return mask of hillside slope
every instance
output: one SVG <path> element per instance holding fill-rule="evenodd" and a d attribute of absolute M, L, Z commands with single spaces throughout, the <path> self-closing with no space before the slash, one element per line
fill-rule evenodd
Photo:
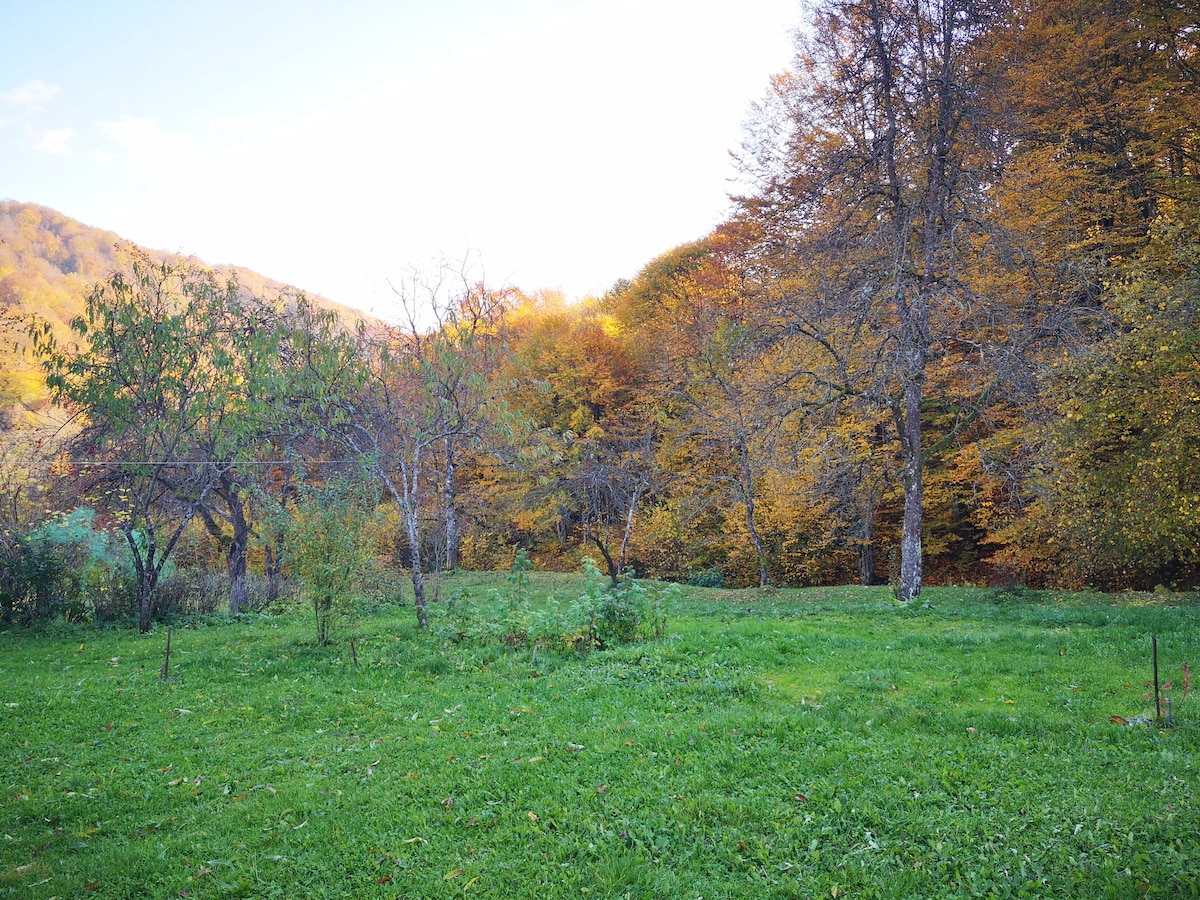
<path fill-rule="evenodd" d="M 120 265 L 117 247 L 129 244 L 113 232 L 85 225 L 45 206 L 0 199 L 0 322 L 6 330 L 0 345 L 0 413 L 12 414 L 39 408 L 43 404 L 41 378 L 22 349 L 22 320 L 34 313 L 50 322 L 60 337 L 68 335 L 68 323 L 83 311 L 86 297 L 96 283 L 105 278 Z M 270 294 L 289 287 L 246 268 L 231 266 L 213 266 L 218 273 L 236 275 L 238 283 L 251 294 Z M 334 310 L 347 319 L 364 318 L 363 314 L 325 298 L 312 296 L 321 305 Z M 184 258 L 175 253 L 142 249 L 156 259 L 178 261 Z"/>

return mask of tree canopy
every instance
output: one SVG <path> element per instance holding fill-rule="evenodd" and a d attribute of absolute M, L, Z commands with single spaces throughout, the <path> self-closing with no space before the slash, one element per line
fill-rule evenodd
<path fill-rule="evenodd" d="M 574 568 L 592 556 L 614 582 L 625 572 L 760 585 L 892 581 L 902 602 L 917 600 L 924 582 L 960 581 L 1104 586 L 1194 585 L 1200 577 L 1200 473 L 1193 448 L 1200 433 L 1200 391 L 1195 318 L 1200 299 L 1200 94 L 1196 21 L 1188 4 L 1139 0 L 823 0 L 798 36 L 794 66 L 774 78 L 748 124 L 740 159 L 749 185 L 726 221 L 696 241 L 668 250 L 601 296 L 579 299 L 488 284 L 460 265 L 407 276 L 395 285 L 405 320 L 388 324 L 318 307 L 259 277 L 156 254 L 113 255 L 112 239 L 38 206 L 0 205 L 0 299 L 11 322 L 34 312 L 41 370 L 28 358 L 6 357 L 0 487 L 6 542 L 32 531 L 85 496 L 125 538 L 142 578 L 143 611 L 165 559 L 184 534 L 208 541 L 225 561 L 235 611 L 246 566 L 278 571 L 287 530 L 268 525 L 267 498 L 285 513 L 353 467 L 373 473 L 389 527 L 391 564 L 408 570 L 424 623 L 424 577 L 450 567 L 508 567 L 518 547 L 543 566 Z M 52 452 L 29 428 L 50 399 L 75 417 L 79 434 Z"/>

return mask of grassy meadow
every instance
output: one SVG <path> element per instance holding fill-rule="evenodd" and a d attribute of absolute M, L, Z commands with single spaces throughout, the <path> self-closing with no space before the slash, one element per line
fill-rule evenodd
<path fill-rule="evenodd" d="M 885 588 L 742 591 L 684 588 L 670 606 L 666 637 L 587 654 L 450 637 L 440 605 L 429 633 L 417 631 L 411 606 L 373 610 L 339 632 L 335 646 L 316 647 L 311 616 L 297 613 L 176 625 L 168 680 L 160 679 L 166 633 L 68 626 L 0 633 L 0 897 L 706 898 L 1200 897 L 1200 695 L 1183 700 L 1182 665 L 1200 663 L 1200 603 L 1185 595 L 1066 595 L 928 588 L 921 609 L 900 608 Z M 1170 681 L 1175 726 L 1123 725 L 1110 718 L 1150 715 L 1151 635 L 1158 635 L 1162 681 Z M 580 578 L 534 573 L 529 603 L 579 591 Z M 480 599 L 508 577 L 463 574 L 444 586 Z M 499 614 L 477 599 L 476 617 Z"/>

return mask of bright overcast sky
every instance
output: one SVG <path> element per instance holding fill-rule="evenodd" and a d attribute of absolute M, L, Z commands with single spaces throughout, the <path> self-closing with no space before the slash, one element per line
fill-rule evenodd
<path fill-rule="evenodd" d="M 202 3 L 171 0 L 5 0 L 0 15 L 6 46 L 0 58 L 0 197 L 38 203 L 151 248 L 191 253 L 210 263 L 235 263 L 346 304 L 387 315 L 386 280 L 438 258 L 476 258 L 490 283 L 562 290 L 573 297 L 599 292 L 677 244 L 701 237 L 725 217 L 736 174 L 728 152 L 738 148 L 749 108 L 791 59 L 791 32 L 801 17 L 799 0 L 208 0 Z"/>

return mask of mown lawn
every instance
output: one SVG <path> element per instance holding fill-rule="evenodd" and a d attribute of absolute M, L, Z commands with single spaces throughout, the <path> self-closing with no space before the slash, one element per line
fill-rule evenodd
<path fill-rule="evenodd" d="M 840 588 L 767 592 L 688 589 L 672 607 L 666 639 L 584 654 L 477 645 L 416 631 L 410 607 L 375 613 L 356 626 L 354 666 L 348 641 L 318 649 L 309 618 L 293 615 L 175 628 L 170 681 L 159 679 L 166 634 L 70 627 L 0 633 L 0 897 L 444 897 L 543 898 L 1200 897 L 1200 696 L 1182 700 L 1182 662 L 1200 663 L 1200 604 L 1184 596 L 1010 596 L 970 589 L 927 589 L 928 608 L 899 609 L 885 589 Z M 1175 728 L 1125 726 L 1109 719 L 1152 714 L 1146 695 L 1152 634 L 1158 636 L 1163 681 L 1171 680 Z M 534 575 L 534 594 L 578 590 L 578 579 Z M 461 575 L 474 597 L 505 578 Z"/>

